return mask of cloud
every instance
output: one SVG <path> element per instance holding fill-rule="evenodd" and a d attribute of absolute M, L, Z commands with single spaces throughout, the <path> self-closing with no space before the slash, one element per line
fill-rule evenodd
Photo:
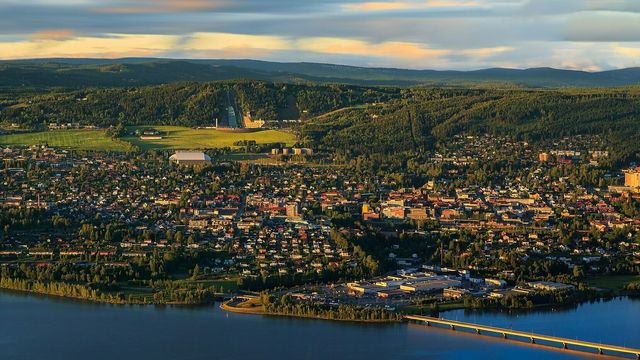
<path fill-rule="evenodd" d="M 181 47 L 181 51 L 194 54 L 197 57 L 239 58 L 261 58 L 272 54 L 279 51 L 289 50 L 293 48 L 293 43 L 288 39 L 284 37 L 264 35 L 230 34 L 232 33 L 196 33 L 187 37 L 187 39 Z"/>
<path fill-rule="evenodd" d="M 35 40 L 62 40 L 71 38 L 75 36 L 76 32 L 71 30 L 61 29 L 54 29 L 50 30 L 44 30 L 35 32 L 30 35 Z"/>
<path fill-rule="evenodd" d="M 29 0 L 0 0 L 0 13 L 7 14 L 0 22 L 0 58 L 71 57 L 111 57 L 126 56 L 252 58 L 283 61 L 317 61 L 359 65 L 448 69 L 472 69 L 497 66 L 526 67 L 548 66 L 587 69 L 606 69 L 638 65 L 640 36 L 640 0 L 309 0 Z"/>
<path fill-rule="evenodd" d="M 589 10 L 603 10 L 607 11 L 628 12 L 640 12 L 640 3 L 636 0 L 585 0 L 586 6 Z"/>
<path fill-rule="evenodd" d="M 337 38 L 306 38 L 298 41 L 298 49 L 320 53 L 347 55 L 352 55 L 387 58 L 394 58 L 404 60 L 420 60 L 437 58 L 449 53 L 449 50 L 437 49 L 432 49 L 420 44 L 394 41 L 378 43 L 373 43 L 361 40 Z"/>
<path fill-rule="evenodd" d="M 202 10 L 208 10 L 217 9 L 229 6 L 228 1 L 218 0 L 133 0 L 121 1 L 116 1 L 110 2 L 108 6 L 99 6 L 95 7 L 94 11 L 108 13 L 128 14 L 145 13 L 169 13 L 190 12 Z"/>
<path fill-rule="evenodd" d="M 640 13 L 632 13 L 605 11 L 596 11 L 577 14 L 569 18 L 562 31 L 562 37 L 564 40 L 580 42 L 589 42 L 593 41 L 604 42 L 640 41 Z"/>
<path fill-rule="evenodd" d="M 285 51 L 292 52 L 311 52 L 326 55 L 342 55 L 364 57 L 400 59 L 404 61 L 434 59 L 449 54 L 448 50 L 430 48 L 422 44 L 396 41 L 374 43 L 357 39 L 322 37 L 301 37 L 295 39 L 281 36 L 220 33 L 196 33 L 188 37 L 181 49 L 185 51 L 196 51 L 200 54 L 214 54 L 224 57 L 245 57 L 256 54 L 267 55 Z"/>
<path fill-rule="evenodd" d="M 406 9 L 411 7 L 412 5 L 411 3 L 403 2 L 365 2 L 367 3 L 355 4 L 346 4 L 342 7 L 347 10 L 362 11 L 372 11 L 395 10 Z"/>
<path fill-rule="evenodd" d="M 63 57 L 102 57 L 106 58 L 153 56 L 160 55 L 172 49 L 180 37 L 168 35 L 141 35 L 119 34 L 110 34 L 104 37 L 76 37 L 64 39 L 39 39 L 9 42 L 0 42 L 0 58 L 7 59 L 42 58 Z"/>
<path fill-rule="evenodd" d="M 615 52 L 621 55 L 628 57 L 637 59 L 640 58 L 640 47 L 629 47 L 615 46 L 614 48 Z"/>
<path fill-rule="evenodd" d="M 347 10 L 356 11 L 381 11 L 396 10 L 419 9 L 437 9 L 444 8 L 446 9 L 459 8 L 482 7 L 486 5 L 477 1 L 461 0 L 433 0 L 431 1 L 423 0 L 421 1 L 402 1 L 380 2 L 369 2 L 345 4 L 342 7 Z"/>
<path fill-rule="evenodd" d="M 476 57 L 486 57 L 493 56 L 497 54 L 513 51 L 514 47 L 501 46 L 500 47 L 482 48 L 476 48 L 464 49 L 460 51 L 461 55 Z"/>

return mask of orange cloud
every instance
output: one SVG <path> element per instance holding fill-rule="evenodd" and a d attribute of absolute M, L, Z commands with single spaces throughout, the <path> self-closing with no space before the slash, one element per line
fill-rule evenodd
<path fill-rule="evenodd" d="M 484 5 L 477 1 L 459 0 L 461 1 L 453 0 L 435 0 L 433 1 L 421 1 L 417 2 L 405 1 L 381 2 L 368 2 L 356 4 L 349 4 L 343 5 L 344 9 L 356 11 L 378 11 L 393 10 L 416 9 L 430 9 L 445 8 L 468 7 L 480 7 Z"/>
<path fill-rule="evenodd" d="M 41 58 L 54 57 L 101 57 L 108 58 L 138 56 L 156 56 L 172 50 L 180 38 L 179 36 L 161 35 L 108 34 L 104 37 L 78 37 L 58 39 L 42 39 L 12 42 L 0 42 L 0 58 L 7 59 Z"/>
<path fill-rule="evenodd" d="M 448 54 L 451 51 L 445 50 L 428 48 L 420 44 L 405 42 L 392 42 L 372 43 L 360 40 L 335 38 L 307 38 L 298 41 L 298 47 L 303 50 L 311 51 L 321 53 L 348 55 L 355 55 L 402 59 L 407 60 L 415 60 L 435 58 Z"/>
<path fill-rule="evenodd" d="M 425 8 L 443 8 L 464 7 L 479 7 L 484 5 L 477 1 L 460 1 L 452 0 L 450 1 L 430 1 L 425 4 Z"/>
<path fill-rule="evenodd" d="M 512 51 L 514 49 L 511 47 L 506 47 L 502 47 L 480 48 L 476 48 L 466 49 L 459 51 L 464 55 L 478 57 L 486 57 L 501 53 Z"/>
<path fill-rule="evenodd" d="M 292 49 L 293 45 L 291 41 L 284 37 L 267 35 L 253 35 L 225 33 L 193 33 L 190 38 L 183 47 L 187 50 L 204 51 L 225 51 L 237 53 L 243 50 L 248 51 L 249 49 L 260 50 L 261 52 Z"/>
<path fill-rule="evenodd" d="M 614 51 L 619 54 L 627 57 L 640 58 L 640 48 L 634 47 L 630 47 L 614 46 Z"/>
<path fill-rule="evenodd" d="M 225 33 L 202 32 L 191 34 L 181 47 L 181 49 L 189 52 L 200 58 L 262 58 L 267 57 L 275 52 L 294 49 L 294 43 L 286 37 L 267 35 L 256 35 Z"/>
<path fill-rule="evenodd" d="M 228 5 L 227 1 L 221 0 L 139 0 L 135 1 L 128 1 L 119 6 L 117 2 L 114 6 L 101 7 L 97 8 L 96 12 L 115 13 L 127 14 L 146 13 L 161 13 L 184 12 L 188 12 L 202 10 L 216 9 Z"/>
<path fill-rule="evenodd" d="M 34 40 L 60 40 L 67 39 L 72 37 L 76 34 L 73 30 L 55 29 L 50 30 L 45 30 L 37 32 L 32 33 L 31 36 Z"/>
<path fill-rule="evenodd" d="M 349 10 L 370 11 L 398 10 L 406 9 L 411 7 L 411 3 L 399 2 L 365 2 L 367 3 L 353 4 L 347 4 L 342 7 Z"/>

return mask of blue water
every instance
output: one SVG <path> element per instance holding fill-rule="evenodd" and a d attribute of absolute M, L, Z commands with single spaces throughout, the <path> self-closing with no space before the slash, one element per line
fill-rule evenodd
<path fill-rule="evenodd" d="M 602 359 L 606 357 L 552 349 L 470 334 L 406 324 L 386 325 L 370 325 L 247 315 L 229 314 L 215 307 L 186 308 L 103 305 L 0 291 L 0 360 L 79 359 L 185 359 L 331 359 L 488 359 Z M 504 313 L 473 313 L 458 311 L 443 313 L 447 318 L 555 335 L 640 348 L 640 302 L 626 298 L 591 304 L 585 304 L 569 310 L 511 315 Z"/>

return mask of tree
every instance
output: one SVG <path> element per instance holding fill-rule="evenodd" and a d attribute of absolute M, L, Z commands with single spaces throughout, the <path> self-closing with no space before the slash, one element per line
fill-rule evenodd
<path fill-rule="evenodd" d="M 182 231 L 177 231 L 175 234 L 175 242 L 179 244 L 182 244 L 184 235 L 183 235 Z"/>
<path fill-rule="evenodd" d="M 192 279 L 196 281 L 200 273 L 200 268 L 198 264 L 196 264 L 192 271 Z"/>

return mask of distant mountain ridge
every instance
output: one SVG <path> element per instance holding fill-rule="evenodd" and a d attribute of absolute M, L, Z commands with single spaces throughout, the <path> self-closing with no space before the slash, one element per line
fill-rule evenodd
<path fill-rule="evenodd" d="M 607 87 L 640 85 L 640 68 L 630 68 L 597 72 L 547 68 L 514 69 L 496 68 L 468 71 L 440 70 L 419 70 L 388 68 L 374 68 L 329 64 L 302 62 L 286 63 L 255 60 L 129 58 L 115 59 L 70 59 L 55 58 L 27 60 L 0 61 L 0 87 L 30 86 L 37 87 L 131 86 L 160 84 L 182 81 L 207 81 L 241 79 L 261 80 L 279 82 L 337 83 L 359 85 L 382 85 L 405 86 L 433 85 L 442 86 L 480 85 L 489 83 L 506 84 L 525 87 Z"/>

